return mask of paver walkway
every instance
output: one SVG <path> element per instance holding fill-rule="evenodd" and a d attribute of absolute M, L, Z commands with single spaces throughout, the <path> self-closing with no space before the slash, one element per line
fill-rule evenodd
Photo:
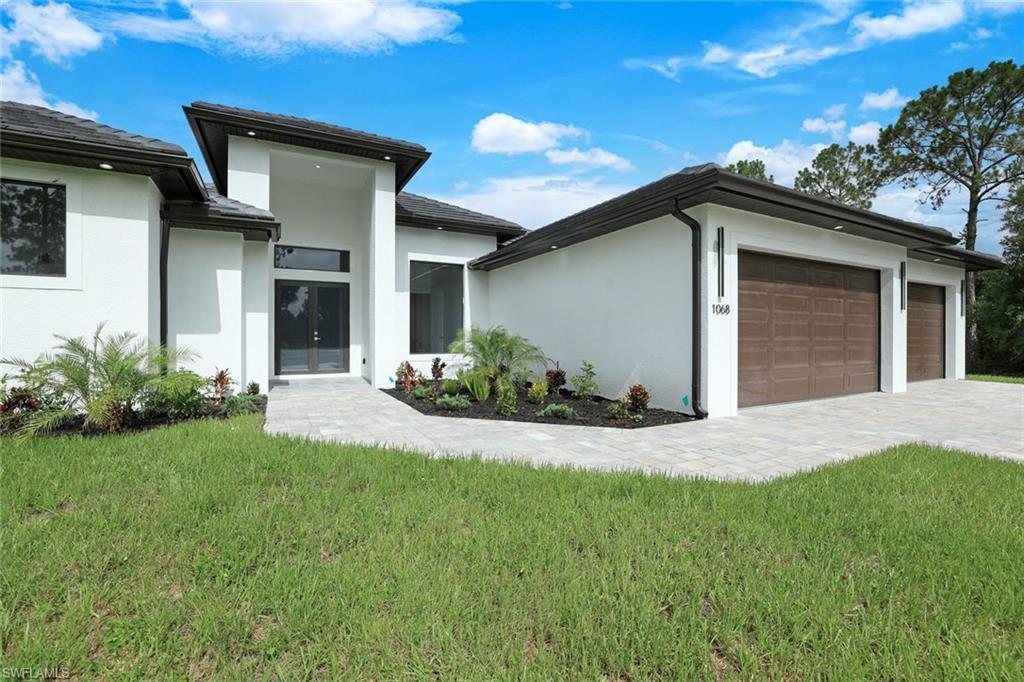
<path fill-rule="evenodd" d="M 298 380 L 271 388 L 267 413 L 266 432 L 340 442 L 393 446 L 435 455 L 468 455 L 606 470 L 633 469 L 670 475 L 692 475 L 723 479 L 765 480 L 830 462 L 848 459 L 906 442 L 917 441 L 1012 459 L 1024 463 L 1024 385 L 945 380 L 914 383 L 905 394 L 878 393 L 742 410 L 740 416 L 632 430 L 426 416 L 355 378 Z"/>

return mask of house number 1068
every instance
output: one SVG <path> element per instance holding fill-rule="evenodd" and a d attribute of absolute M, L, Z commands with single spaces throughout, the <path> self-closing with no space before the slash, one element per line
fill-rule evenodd
<path fill-rule="evenodd" d="M 718 315 L 729 315 L 731 311 L 729 304 L 716 303 L 712 305 L 712 310 L 713 314 Z"/>

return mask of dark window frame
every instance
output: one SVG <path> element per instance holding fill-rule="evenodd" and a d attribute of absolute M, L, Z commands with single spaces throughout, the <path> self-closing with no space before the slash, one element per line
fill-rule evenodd
<path fill-rule="evenodd" d="M 6 271 L 3 267 L 3 262 L 0 258 L 0 275 L 14 277 L 38 277 L 64 279 L 68 278 L 68 201 L 67 197 L 68 189 L 66 184 L 57 182 L 45 182 L 4 177 L 0 179 L 0 184 L 15 184 L 46 189 L 57 188 L 63 190 L 64 208 L 62 217 L 63 261 L 59 272 L 16 272 Z M 0 235 L 0 248 L 2 248 L 2 235 Z"/>
<path fill-rule="evenodd" d="M 285 245 L 279 244 L 274 246 L 274 262 L 273 266 L 275 269 L 317 271 L 323 272 L 350 273 L 351 267 L 351 262 L 350 251 L 346 250 L 317 247 L 310 247 L 294 245 Z M 290 249 L 338 254 L 339 260 L 339 267 L 336 269 L 332 268 L 310 267 L 295 267 L 279 264 L 279 255 L 280 251 L 285 249 Z"/>
<path fill-rule="evenodd" d="M 415 264 L 431 266 L 458 268 L 460 275 L 459 281 L 460 291 L 459 303 L 460 309 L 460 328 L 465 329 L 465 322 L 466 306 L 465 301 L 467 285 L 466 280 L 466 263 L 458 263 L 417 259 L 410 259 L 408 263 L 409 273 L 409 292 L 410 300 L 408 321 L 409 325 L 409 331 L 408 338 L 410 355 L 440 355 L 449 354 L 447 344 L 443 350 L 434 350 L 420 351 L 415 349 L 414 344 L 415 327 L 413 318 L 414 310 L 412 303 L 412 294 L 413 268 Z"/>

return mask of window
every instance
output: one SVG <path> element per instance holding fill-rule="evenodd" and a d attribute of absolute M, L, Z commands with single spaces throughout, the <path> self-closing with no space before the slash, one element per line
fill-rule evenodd
<path fill-rule="evenodd" d="M 463 266 L 457 265 L 412 261 L 410 265 L 410 352 L 414 354 L 437 353 L 446 353 L 450 344 L 463 326 Z"/>
<path fill-rule="evenodd" d="M 287 246 L 275 246 L 275 268 L 312 270 L 336 272 L 349 272 L 349 252 L 327 249 Z"/>
<path fill-rule="evenodd" d="M 65 276 L 66 272 L 66 190 L 64 186 L 17 181 L 3 180 L 0 184 L 0 273 L 15 275 Z"/>

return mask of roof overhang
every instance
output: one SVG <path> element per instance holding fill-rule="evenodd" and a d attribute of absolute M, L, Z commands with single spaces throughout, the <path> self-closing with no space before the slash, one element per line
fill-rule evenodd
<path fill-rule="evenodd" d="M 395 167 L 396 193 L 402 189 L 431 155 L 428 151 L 381 139 L 372 141 L 339 131 L 333 132 L 312 129 L 299 124 L 231 111 L 203 107 L 200 103 L 182 107 L 218 190 L 222 194 L 227 194 L 227 156 L 229 136 L 251 137 L 260 140 L 382 161 L 388 156 Z"/>
<path fill-rule="evenodd" d="M 209 203 L 166 203 L 161 212 L 161 218 L 168 221 L 171 227 L 225 232 L 241 234 L 246 241 L 278 241 L 280 237 L 281 225 L 276 219 L 249 217 L 219 212 L 215 206 Z"/>
<path fill-rule="evenodd" d="M 552 249 L 567 246 L 670 214 L 675 207 L 683 209 L 707 203 L 726 206 L 833 231 L 840 226 L 843 233 L 912 248 L 955 245 L 957 239 L 946 230 L 905 221 L 811 196 L 771 183 L 757 181 L 710 165 L 698 171 L 677 173 L 534 231 L 489 254 L 479 257 L 470 263 L 471 269 L 492 270 L 548 252 Z"/>
<path fill-rule="evenodd" d="M 408 214 L 396 213 L 396 225 L 400 227 L 409 227 L 427 229 L 438 229 L 455 232 L 496 237 L 499 243 L 506 241 L 525 234 L 526 230 L 522 228 L 483 226 L 479 224 L 435 217 L 424 217 Z"/>
<path fill-rule="evenodd" d="M 149 176 L 167 200 L 206 201 L 208 194 L 198 169 L 192 158 L 184 155 L 134 149 L 112 145 L 33 134 L 27 132 L 6 130 L 3 135 L 2 152 L 4 157 L 98 170 L 101 164 L 110 164 L 113 168 L 108 171 Z"/>
<path fill-rule="evenodd" d="M 969 271 L 978 271 L 1002 268 L 1006 265 L 999 257 L 981 252 L 968 250 L 958 246 L 932 246 L 923 248 L 914 249 L 908 252 L 908 257 L 917 260 L 932 262 L 937 264 L 950 266 Z"/>

